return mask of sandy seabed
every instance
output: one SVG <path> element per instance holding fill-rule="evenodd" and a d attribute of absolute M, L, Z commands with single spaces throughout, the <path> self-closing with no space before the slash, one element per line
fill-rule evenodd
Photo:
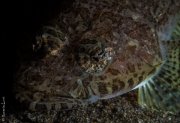
<path fill-rule="evenodd" d="M 79 109 L 64 111 L 31 111 L 25 107 L 23 106 L 18 102 L 13 103 L 10 106 L 9 110 L 5 112 L 5 123 L 59 123 L 180 123 L 180 114 L 173 115 L 171 114 L 164 114 L 163 112 L 159 111 L 151 111 L 146 109 L 139 106 L 137 100 L 137 90 L 135 90 L 121 96 L 116 97 L 111 99 L 104 100 L 100 100 L 96 102 L 85 107 L 79 108 Z"/>

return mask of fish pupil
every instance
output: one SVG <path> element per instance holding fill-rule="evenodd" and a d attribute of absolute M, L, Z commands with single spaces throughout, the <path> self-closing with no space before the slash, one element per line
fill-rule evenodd
<path fill-rule="evenodd" d="M 98 62 L 101 57 L 105 56 L 105 51 L 103 51 L 99 54 L 97 55 L 99 56 L 95 56 L 91 57 L 94 58 L 92 59 Z"/>

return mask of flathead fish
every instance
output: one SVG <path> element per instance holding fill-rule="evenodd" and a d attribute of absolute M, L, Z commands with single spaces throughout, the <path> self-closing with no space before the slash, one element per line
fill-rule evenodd
<path fill-rule="evenodd" d="M 180 8 L 180 1 L 176 0 L 155 0 L 151 1 L 137 0 L 133 1 L 127 0 L 76 0 L 67 10 L 61 13 L 47 25 L 38 30 L 32 41 L 32 51 L 35 56 L 31 59 L 22 61 L 19 69 L 15 75 L 15 82 L 13 88 L 13 92 L 18 100 L 27 106 L 32 110 L 56 110 L 73 109 L 93 103 L 100 99 L 106 99 L 118 96 L 135 89 L 139 89 L 139 94 L 138 98 L 139 104 L 150 109 L 162 110 L 165 112 L 178 113 L 180 110 Z"/>

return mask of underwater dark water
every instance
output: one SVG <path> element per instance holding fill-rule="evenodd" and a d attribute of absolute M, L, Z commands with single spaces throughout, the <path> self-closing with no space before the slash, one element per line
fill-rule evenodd
<path fill-rule="evenodd" d="M 44 25 L 56 15 L 56 13 L 62 11 L 72 3 L 72 0 L 64 1 L 66 0 L 56 1 L 41 1 L 43 0 L 38 1 L 24 0 L 15 1 L 11 0 L 12 1 L 2 1 L 0 5 L 1 23 L 0 22 L 1 31 L 0 29 L 1 44 L 2 48 L 1 49 L 1 59 L 2 64 L 1 75 L 2 79 L 0 89 L 0 102 L 3 102 L 4 97 L 5 99 L 5 112 L 11 112 L 14 107 L 16 107 L 16 102 L 18 105 L 18 103 L 15 99 L 12 93 L 12 85 L 14 81 L 14 79 L 13 75 L 16 71 L 18 68 L 19 62 L 19 58 L 17 54 L 17 45 L 23 43 L 24 40 L 27 39 L 36 33 L 36 32 L 40 27 Z M 0 115 L 3 112 L 1 111 Z"/>
<path fill-rule="evenodd" d="M 35 1 L 25 0 L 22 0 L 18 1 L 3 1 L 1 4 L 1 29 L 0 36 L 1 34 L 2 57 L 1 55 L 2 61 L 2 69 L 3 67 L 2 74 L 3 80 L 1 88 L 1 94 L 6 96 L 7 94 L 7 99 L 8 101 L 8 97 L 12 95 L 10 91 L 11 91 L 10 86 L 13 82 L 13 73 L 17 70 L 18 66 L 18 59 L 16 49 L 17 51 L 17 45 L 21 43 L 26 39 L 34 35 L 39 28 L 44 25 L 55 16 L 57 12 L 61 11 L 67 7 L 69 7 L 67 6 L 73 2 L 69 0 L 65 2 L 64 0 L 62 1 Z M 2 92 L 2 89 L 6 89 L 4 90 Z"/>

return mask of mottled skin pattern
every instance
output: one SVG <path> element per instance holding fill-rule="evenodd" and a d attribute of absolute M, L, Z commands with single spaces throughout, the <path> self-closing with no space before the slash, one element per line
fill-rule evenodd
<path fill-rule="evenodd" d="M 32 48 L 35 52 L 39 52 L 43 54 L 40 59 L 23 62 L 15 76 L 15 82 L 13 90 L 16 98 L 26 105 L 32 110 L 36 110 L 40 109 L 47 110 L 55 110 L 72 109 L 92 103 L 100 99 L 105 99 L 114 97 L 125 93 L 131 90 L 149 76 L 153 74 L 156 70 L 163 62 L 157 36 L 155 30 L 166 22 L 167 14 L 175 12 L 179 5 L 171 1 L 166 2 L 160 1 L 134 1 L 134 2 L 119 0 L 103 0 L 99 1 L 87 0 L 76 0 L 72 6 L 66 11 L 58 15 L 57 18 L 52 21 L 49 26 L 44 27 L 36 36 L 36 40 L 35 44 L 32 44 Z M 106 48 L 111 48 L 111 59 L 102 65 L 103 69 L 97 74 L 91 71 L 87 72 L 88 67 L 86 66 L 87 69 L 83 69 L 88 60 L 92 60 L 92 56 L 97 56 Z M 81 45 L 83 41 L 88 40 L 93 38 L 98 45 L 101 39 L 106 46 L 96 51 L 93 55 L 86 52 L 95 51 L 93 43 L 89 42 L 87 44 Z M 87 45 L 90 45 L 89 51 L 82 51 L 81 46 L 86 50 Z M 99 61 L 93 61 L 93 64 L 103 64 Z M 83 59 L 77 58 L 81 52 Z M 86 54 L 89 59 L 84 59 Z"/>

